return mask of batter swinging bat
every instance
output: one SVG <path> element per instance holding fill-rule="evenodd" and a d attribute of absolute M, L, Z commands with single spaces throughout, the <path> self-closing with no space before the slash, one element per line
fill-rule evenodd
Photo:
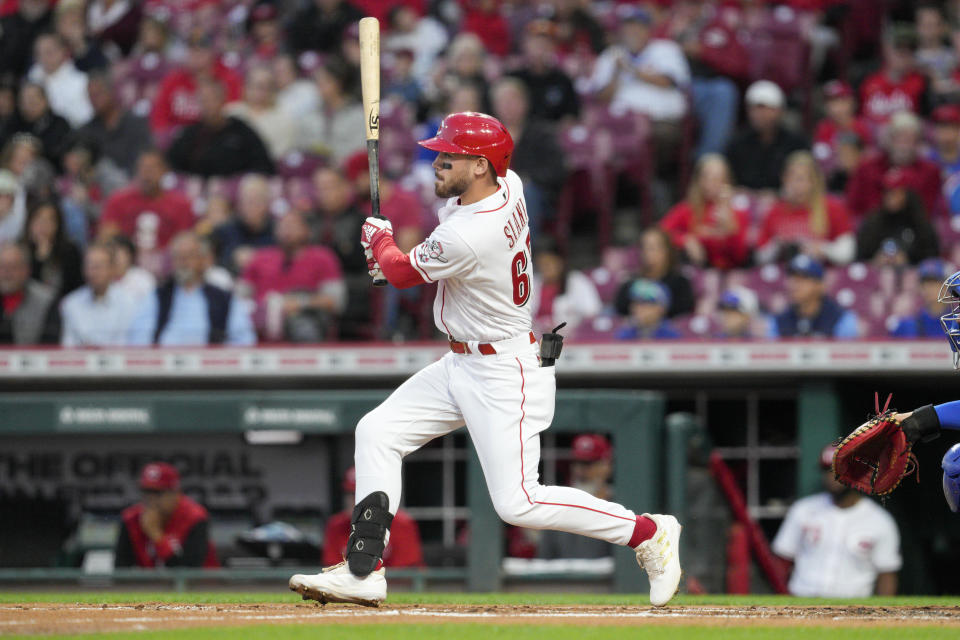
<path fill-rule="evenodd" d="M 378 20 L 373 17 L 364 17 L 359 22 L 359 42 L 361 54 L 360 59 L 362 98 L 365 117 L 365 130 L 368 156 L 372 215 L 377 218 L 386 219 L 380 212 L 379 173 L 379 112 L 380 90 L 380 37 Z M 374 286 L 385 286 L 388 282 L 384 279 L 378 279 L 373 282 Z"/>

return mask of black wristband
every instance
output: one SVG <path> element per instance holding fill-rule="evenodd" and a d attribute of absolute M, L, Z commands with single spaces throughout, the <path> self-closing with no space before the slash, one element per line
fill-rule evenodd
<path fill-rule="evenodd" d="M 941 427 L 939 418 L 933 405 L 926 405 L 913 411 L 910 417 L 906 418 L 901 422 L 901 426 L 908 441 L 912 444 L 918 442 L 929 442 L 936 439 L 940 436 Z"/>

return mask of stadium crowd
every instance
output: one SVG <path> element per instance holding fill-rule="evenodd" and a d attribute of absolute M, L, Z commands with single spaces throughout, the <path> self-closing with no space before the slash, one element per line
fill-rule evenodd
<path fill-rule="evenodd" d="M 566 0 L 0 0 L 0 343 L 81 346 L 234 344 L 433 338 L 432 289 L 372 289 L 358 233 L 370 206 L 358 65 L 357 21 L 366 14 L 380 17 L 382 33 L 381 198 L 401 249 L 410 251 L 436 225 L 431 158 L 415 141 L 433 134 L 443 114 L 467 110 L 490 112 L 506 124 L 516 144 L 511 166 L 523 179 L 533 235 L 536 279 L 534 313 L 540 329 L 567 321 L 581 339 L 940 336 L 936 288 L 960 257 L 960 3 L 889 0 L 651 0 L 645 2 Z"/>

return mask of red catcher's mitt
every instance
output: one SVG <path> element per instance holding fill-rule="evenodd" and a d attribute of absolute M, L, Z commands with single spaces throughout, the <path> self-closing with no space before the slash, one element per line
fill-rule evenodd
<path fill-rule="evenodd" d="M 892 492 L 900 483 L 902 479 L 916 469 L 916 459 L 899 422 L 895 417 L 895 411 L 888 408 L 892 395 L 888 397 L 882 411 L 879 407 L 879 398 L 875 396 L 877 414 L 840 441 L 833 458 L 832 469 L 838 482 L 869 495 L 883 496 Z"/>

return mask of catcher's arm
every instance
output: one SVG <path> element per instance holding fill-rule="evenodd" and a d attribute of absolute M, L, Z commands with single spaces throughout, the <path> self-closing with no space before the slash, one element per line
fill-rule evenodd
<path fill-rule="evenodd" d="M 931 405 L 926 405 L 911 412 L 894 414 L 896 419 L 900 420 L 900 425 L 908 441 L 912 444 L 919 442 L 928 442 L 936 439 L 940 436 L 941 424 L 937 409 Z M 952 403 L 958 405 L 956 412 L 960 418 L 960 402 Z"/>

